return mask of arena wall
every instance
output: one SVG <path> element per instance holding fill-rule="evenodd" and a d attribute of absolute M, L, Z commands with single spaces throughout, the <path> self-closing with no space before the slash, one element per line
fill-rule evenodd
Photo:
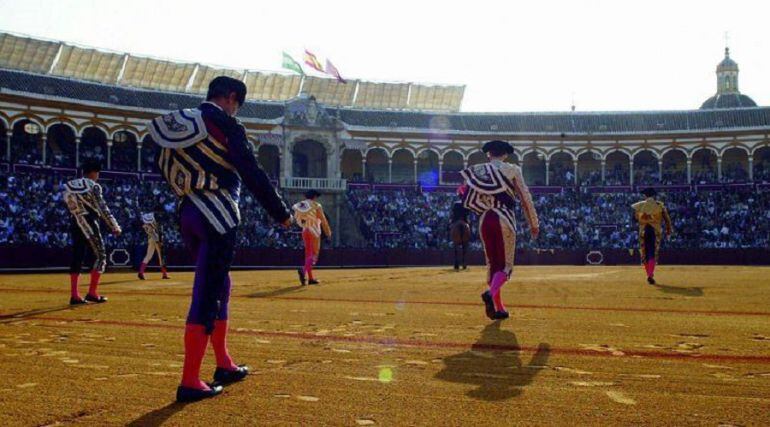
<path fill-rule="evenodd" d="M 358 249 L 339 249 L 323 249 L 318 267 L 340 268 L 416 266 L 451 266 L 453 262 L 452 250 Z M 516 250 L 516 265 L 633 265 L 639 262 L 638 251 L 609 249 L 592 251 L 584 250 Z M 753 249 L 698 249 L 683 251 L 664 251 L 661 255 L 661 265 L 770 265 L 770 248 Z M 48 248 L 25 246 L 21 247 L 0 247 L 0 271 L 15 271 L 64 270 L 69 263 L 70 254 L 68 249 Z M 302 258 L 301 250 L 260 248 L 256 249 L 241 249 L 236 252 L 234 265 L 240 268 L 289 268 L 298 266 Z M 146 248 L 139 246 L 134 248 L 110 250 L 110 268 L 133 268 L 144 254 Z M 193 265 L 185 250 L 171 248 L 166 251 L 170 268 L 188 269 Z M 485 263 L 482 251 L 469 251 L 468 264 L 472 266 L 481 266 Z"/>

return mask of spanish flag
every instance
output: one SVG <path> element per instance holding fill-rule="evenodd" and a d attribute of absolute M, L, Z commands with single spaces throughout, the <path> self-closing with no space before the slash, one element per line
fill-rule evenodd
<path fill-rule="evenodd" d="M 306 49 L 305 51 L 304 58 L 305 63 L 312 68 L 316 70 L 321 72 L 325 72 L 321 64 L 318 60 L 315 55 Z"/>

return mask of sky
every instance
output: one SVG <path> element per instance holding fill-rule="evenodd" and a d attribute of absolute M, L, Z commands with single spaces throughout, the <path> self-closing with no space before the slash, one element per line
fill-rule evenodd
<path fill-rule="evenodd" d="M 727 34 L 732 57 L 740 66 L 740 90 L 761 105 L 770 105 L 770 25 L 766 25 L 770 2 L 738 0 L 644 0 L 431 1 L 423 0 L 291 1 L 103 0 L 0 0 L 0 30 L 151 57 L 258 70 L 280 70 L 282 50 L 298 57 L 305 48 L 334 63 L 344 77 L 378 81 L 396 81 L 466 85 L 462 111 L 568 111 L 574 99 L 577 111 L 653 110 L 694 109 L 716 92 L 715 67 L 723 57 Z"/>

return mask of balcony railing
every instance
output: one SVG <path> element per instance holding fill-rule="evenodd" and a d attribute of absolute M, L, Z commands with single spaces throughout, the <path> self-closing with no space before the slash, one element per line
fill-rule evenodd
<path fill-rule="evenodd" d="M 287 189 L 301 189 L 305 190 L 310 189 L 322 190 L 334 192 L 344 192 L 347 188 L 347 180 L 343 179 L 315 178 L 293 177 L 289 177 L 287 178 L 281 178 L 281 187 Z"/>

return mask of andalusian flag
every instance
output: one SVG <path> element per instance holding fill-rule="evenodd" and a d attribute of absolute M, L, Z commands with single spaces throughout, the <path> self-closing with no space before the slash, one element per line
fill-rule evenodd
<path fill-rule="evenodd" d="M 290 56 L 290 55 L 285 52 L 283 52 L 282 68 L 288 69 L 296 72 L 303 76 L 306 75 L 302 69 L 301 65 Z"/>
<path fill-rule="evenodd" d="M 304 60 L 307 65 L 314 69 L 323 73 L 325 72 L 321 64 L 318 60 L 314 54 L 307 50 L 305 50 Z"/>

